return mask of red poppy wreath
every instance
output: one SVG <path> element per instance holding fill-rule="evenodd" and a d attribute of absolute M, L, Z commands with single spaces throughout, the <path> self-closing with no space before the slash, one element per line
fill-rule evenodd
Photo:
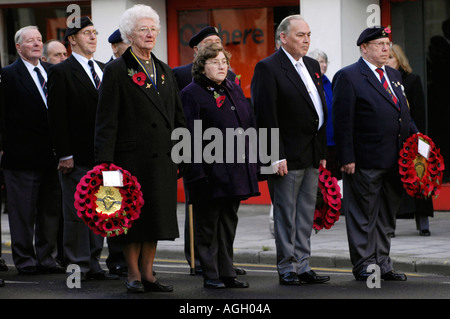
<path fill-rule="evenodd" d="M 399 172 L 401 176 L 401 180 L 406 191 L 410 196 L 418 198 L 427 198 L 431 196 L 437 196 L 440 192 L 442 182 L 444 167 L 445 169 L 444 160 L 439 149 L 437 149 L 431 138 L 421 133 L 416 133 L 411 136 L 404 142 L 403 147 L 400 151 L 399 164 Z M 421 141 L 429 145 L 428 158 L 421 155 L 419 151 L 419 142 Z"/>
<path fill-rule="evenodd" d="M 135 221 L 139 217 L 141 209 L 144 203 L 142 195 L 141 187 L 136 178 L 127 171 L 116 165 L 104 163 L 96 166 L 91 170 L 80 180 L 75 193 L 75 206 L 78 215 L 89 227 L 94 233 L 106 237 L 111 237 L 120 235 L 127 232 Z M 123 187 L 103 186 L 103 171 L 121 171 L 123 178 Z"/>
<path fill-rule="evenodd" d="M 321 165 L 319 169 L 318 195 L 314 217 L 313 229 L 317 232 L 324 228 L 329 230 L 339 218 L 341 206 L 341 194 L 337 179 L 330 174 L 332 173 Z"/>

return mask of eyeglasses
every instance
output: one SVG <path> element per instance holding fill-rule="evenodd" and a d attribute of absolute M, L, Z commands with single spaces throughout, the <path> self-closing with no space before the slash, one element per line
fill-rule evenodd
<path fill-rule="evenodd" d="M 392 42 L 386 42 L 380 41 L 382 42 L 368 42 L 368 44 L 372 44 L 376 46 L 378 48 L 384 48 L 384 46 L 387 46 L 388 48 L 392 48 Z"/>
<path fill-rule="evenodd" d="M 218 60 L 214 60 L 210 62 L 205 62 L 205 64 L 210 64 L 214 67 L 219 67 L 220 65 L 224 65 L 224 67 L 228 67 L 228 63 L 227 60 L 218 61 L 220 60 Z"/>
<path fill-rule="evenodd" d="M 148 34 L 149 32 L 153 35 L 157 35 L 159 32 L 161 30 L 155 27 L 142 27 L 137 29 L 137 32 L 143 34 Z"/>
<path fill-rule="evenodd" d="M 93 33 L 95 36 L 99 36 L 97 35 L 99 34 L 97 30 L 86 30 L 82 32 L 77 32 L 80 33 L 85 34 L 83 35 L 90 37 Z"/>

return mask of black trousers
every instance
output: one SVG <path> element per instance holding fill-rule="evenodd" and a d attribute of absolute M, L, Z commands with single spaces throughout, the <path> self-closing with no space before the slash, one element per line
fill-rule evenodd
<path fill-rule="evenodd" d="M 391 243 L 389 235 L 395 230 L 395 218 L 399 207 L 403 189 L 401 183 L 398 171 L 394 170 L 368 169 L 356 169 L 355 174 L 351 175 L 343 174 L 344 189 L 343 208 L 345 213 L 350 255 L 353 266 L 353 273 L 356 275 L 362 271 L 366 271 L 367 267 L 372 264 L 377 264 L 381 269 L 381 273 L 383 274 L 393 270 L 393 263 L 389 256 Z"/>
<path fill-rule="evenodd" d="M 61 215 L 61 191 L 56 168 L 50 168 L 45 170 L 30 171 L 12 170 L 6 169 L 4 171 L 7 190 L 8 216 L 11 234 L 12 250 L 13 259 L 15 266 L 18 270 L 24 270 L 38 267 L 51 268 L 56 266 L 56 248 L 58 228 Z"/>
<path fill-rule="evenodd" d="M 233 266 L 233 245 L 237 227 L 238 219 L 237 212 L 240 204 L 240 200 L 232 199 L 217 199 L 193 204 L 195 219 L 195 237 L 197 244 L 198 254 L 205 279 L 219 279 L 223 277 L 236 277 L 236 273 Z"/>

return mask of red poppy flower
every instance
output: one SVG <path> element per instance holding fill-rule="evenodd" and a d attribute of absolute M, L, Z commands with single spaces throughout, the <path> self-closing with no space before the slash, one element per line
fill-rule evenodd
<path fill-rule="evenodd" d="M 223 104 L 225 100 L 225 96 L 220 96 L 216 98 L 216 103 L 218 108 L 220 108 Z"/>
<path fill-rule="evenodd" d="M 133 75 L 132 78 L 134 82 L 135 83 L 140 86 L 143 86 L 145 84 L 146 76 L 143 72 L 138 72 Z"/>

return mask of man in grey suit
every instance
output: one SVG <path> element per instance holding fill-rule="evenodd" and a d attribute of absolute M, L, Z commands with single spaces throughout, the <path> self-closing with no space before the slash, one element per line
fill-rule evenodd
<path fill-rule="evenodd" d="M 13 261 L 19 273 L 29 275 L 45 272 L 64 272 L 63 268 L 58 266 L 55 260 L 57 234 L 60 217 L 60 189 L 56 167 L 56 162 L 51 141 L 50 130 L 47 119 L 47 72 L 50 64 L 40 61 L 43 47 L 42 37 L 37 27 L 33 26 L 27 26 L 17 31 L 15 38 L 16 47 L 19 57 L 13 64 L 3 68 L 2 86 L 5 93 L 1 116 L 2 120 L 3 156 L 2 161 L 7 191 L 8 214 L 11 236 Z"/>
<path fill-rule="evenodd" d="M 326 166 L 326 105 L 320 73 L 320 67 L 317 61 L 306 56 L 310 42 L 310 31 L 309 26 L 300 15 L 286 17 L 281 23 L 277 30 L 281 45 L 280 49 L 256 65 L 251 87 L 253 103 L 259 128 L 279 129 L 279 160 L 274 168 L 275 174 L 268 176 L 269 190 L 274 209 L 274 227 L 277 252 L 277 264 L 280 285 L 299 285 L 302 281 L 308 283 L 322 283 L 329 280 L 329 276 L 319 276 L 309 267 L 310 243 L 318 185 L 319 165 Z M 268 142 L 273 138 L 268 133 Z"/>
<path fill-rule="evenodd" d="M 94 165 L 94 133 L 98 96 L 98 91 L 102 78 L 104 64 L 93 59 L 97 44 L 97 32 L 91 20 L 87 17 L 82 17 L 73 28 L 67 28 L 65 38 L 71 45 L 72 55 L 64 61 L 52 67 L 49 73 L 49 118 L 56 154 L 59 161 L 58 167 L 63 196 L 64 236 L 64 252 L 68 264 L 76 264 L 81 268 L 82 280 L 91 279 L 118 279 L 118 276 L 112 276 L 103 271 L 99 263 L 104 240 L 100 235 L 95 235 L 77 215 L 74 205 L 74 194 L 79 181 Z"/>

